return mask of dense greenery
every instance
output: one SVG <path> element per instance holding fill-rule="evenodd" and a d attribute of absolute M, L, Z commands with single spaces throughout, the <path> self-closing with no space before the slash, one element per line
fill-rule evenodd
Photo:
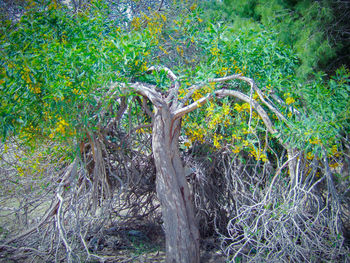
<path fill-rule="evenodd" d="M 293 47 L 301 62 L 297 72 L 298 77 L 305 78 L 314 70 L 325 69 L 329 71 L 334 70 L 332 60 L 336 60 L 335 55 L 343 48 L 349 48 L 348 39 L 344 36 L 348 26 L 343 16 L 348 16 L 348 5 L 345 3 L 335 3 L 335 1 L 311 1 L 307 0 L 299 1 L 275 0 L 265 1 L 254 0 L 250 1 L 244 1 L 226 0 L 227 9 L 231 16 L 237 17 L 239 19 L 250 19 L 259 23 L 274 31 L 278 32 L 278 38 L 284 43 Z"/>
<path fill-rule="evenodd" d="M 335 79 L 330 80 L 328 85 L 318 73 L 314 82 L 305 84 L 297 82 L 296 71 L 310 72 L 315 63 L 309 61 L 298 64 L 296 53 L 301 58 L 315 60 L 319 58 L 328 59 L 316 50 L 301 49 L 312 53 L 311 57 L 297 50 L 295 55 L 287 45 L 308 42 L 304 41 L 305 36 L 297 36 L 293 39 L 285 39 L 288 24 L 276 23 L 277 16 L 266 11 L 271 10 L 279 11 L 255 2 L 250 5 L 232 3 L 241 16 L 255 16 L 251 13 L 255 10 L 263 24 L 248 22 L 236 17 L 232 26 L 223 20 L 210 21 L 205 13 L 195 4 L 186 12 L 175 19 L 167 19 L 165 15 L 156 13 L 142 14 L 131 21 L 131 30 L 122 26 L 116 21 L 108 20 L 103 4 L 97 2 L 91 11 L 72 14 L 63 7 L 56 8 L 53 3 L 36 11 L 28 11 L 18 24 L 5 23 L 2 28 L 2 66 L 1 113 L 3 138 L 10 131 L 20 131 L 22 135 L 28 137 L 36 135 L 53 137 L 70 136 L 81 130 L 94 128 L 98 121 L 98 113 L 111 102 L 104 96 L 108 89 L 107 83 L 135 79 L 157 82 L 162 86 L 167 84 L 162 76 L 150 76 L 143 74 L 149 65 L 159 64 L 168 66 L 181 76 L 183 97 L 189 84 L 198 83 L 209 77 L 220 77 L 239 72 L 254 79 L 258 85 L 287 102 L 280 110 L 290 118 L 290 129 L 286 130 L 287 135 L 296 134 L 287 139 L 302 142 L 319 139 L 331 145 L 340 129 L 347 129 L 347 112 L 349 111 L 347 82 L 348 74 L 345 69 L 338 71 Z M 216 126 L 222 121 L 233 130 L 225 130 L 222 134 L 240 134 L 247 126 L 227 114 L 230 106 L 233 111 L 244 112 L 244 108 L 227 102 L 214 108 L 210 106 L 194 114 L 192 122 L 186 122 L 193 134 L 189 141 L 204 141 L 206 125 L 209 117 L 210 134 L 222 139 L 220 134 L 215 135 Z M 321 48 L 327 44 L 319 44 L 319 38 L 314 38 L 315 44 L 307 46 Z M 293 107 L 300 107 L 301 116 L 293 117 Z M 225 18 L 217 11 L 211 11 L 208 16 Z M 307 112 L 317 107 L 322 108 L 323 116 L 317 116 L 321 111 Z M 312 30 L 295 30 L 288 31 L 306 34 Z M 288 7 L 286 3 L 278 5 L 281 10 Z M 313 15 L 303 14 L 309 19 L 313 19 Z M 199 91 L 193 99 L 202 97 Z M 305 10 L 305 6 L 298 6 L 299 10 Z M 270 27 L 273 23 L 282 28 Z M 305 23 L 299 19 L 295 24 Z M 237 125 L 227 125 L 235 121 Z M 96 112 L 96 104 L 100 107 Z M 303 113 L 304 105 L 307 111 Z"/>

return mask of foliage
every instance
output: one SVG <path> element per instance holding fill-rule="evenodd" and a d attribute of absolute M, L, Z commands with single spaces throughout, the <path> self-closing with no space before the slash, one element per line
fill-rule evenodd
<path fill-rule="evenodd" d="M 313 70 L 325 67 L 328 62 L 336 56 L 336 51 L 342 47 L 342 41 L 337 39 L 335 41 L 329 33 L 332 23 L 337 20 L 334 16 L 334 9 L 332 5 L 332 1 L 311 1 L 307 0 L 301 1 L 276 0 L 266 1 L 255 0 L 251 1 L 245 1 L 227 0 L 225 3 L 230 13 L 236 14 L 238 18 L 243 17 L 252 18 L 268 28 L 278 32 L 278 36 L 281 41 L 286 44 L 292 46 L 301 61 L 300 67 L 297 69 L 298 76 L 304 78 L 311 74 Z"/>
<path fill-rule="evenodd" d="M 106 20 L 103 13 L 99 10 L 104 7 L 97 2 L 89 11 L 72 14 L 64 6 L 57 7 L 54 2 L 39 10 L 30 10 L 21 17 L 20 23 L 12 24 L 8 21 L 2 24 L 1 56 L 1 129 L 3 138 L 10 132 L 21 133 L 27 133 L 27 137 L 38 135 L 53 138 L 71 136 L 87 127 L 92 128 L 98 121 L 96 106 L 100 106 L 101 100 L 106 92 L 106 84 L 116 80 L 123 81 L 134 76 L 135 70 L 142 71 L 144 56 L 138 60 L 146 44 L 139 41 L 139 36 L 132 34 L 126 34 L 120 37 L 120 28 L 115 24 Z M 103 102 L 108 106 L 108 98 Z M 138 66 L 132 67 L 139 62 Z"/>

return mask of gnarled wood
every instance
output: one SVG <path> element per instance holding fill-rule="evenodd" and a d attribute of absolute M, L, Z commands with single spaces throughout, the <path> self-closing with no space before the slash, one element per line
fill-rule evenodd
<path fill-rule="evenodd" d="M 181 125 L 180 120 L 173 120 L 171 113 L 168 107 L 165 104 L 164 107 L 156 109 L 154 119 L 152 144 L 155 163 L 157 170 L 157 193 L 162 206 L 162 210 L 166 240 L 166 248 L 167 262 L 172 263 L 199 263 L 199 233 L 195 219 L 194 210 L 188 185 L 186 179 L 178 148 L 178 140 Z"/>

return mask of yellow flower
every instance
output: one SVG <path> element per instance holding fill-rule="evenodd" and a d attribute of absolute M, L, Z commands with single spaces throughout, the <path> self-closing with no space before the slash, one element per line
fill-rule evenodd
<path fill-rule="evenodd" d="M 203 96 L 199 90 L 198 90 L 194 91 L 194 92 L 192 96 L 192 98 L 196 101 L 201 98 L 203 97 Z"/>
<path fill-rule="evenodd" d="M 341 164 L 343 163 L 333 162 L 335 163 L 331 163 L 330 162 L 329 167 L 333 168 L 333 169 L 338 167 L 343 165 Z"/>
<path fill-rule="evenodd" d="M 333 156 L 338 157 L 340 156 L 340 154 L 337 148 L 337 145 L 333 145 L 331 149 L 331 152 Z"/>
<path fill-rule="evenodd" d="M 221 135 L 214 134 L 214 138 L 213 142 L 214 146 L 218 149 L 222 147 L 221 146 L 219 140 L 220 140 L 224 137 Z"/>
<path fill-rule="evenodd" d="M 188 92 L 188 90 L 183 88 L 180 88 L 179 91 L 179 96 L 178 94 L 179 98 L 179 99 L 183 99 Z"/>
<path fill-rule="evenodd" d="M 226 116 L 229 115 L 230 111 L 230 106 L 224 103 L 222 109 L 223 109 L 223 113 L 225 117 Z"/>
<path fill-rule="evenodd" d="M 162 14 L 160 15 L 164 22 L 166 22 L 166 17 Z"/>
<path fill-rule="evenodd" d="M 211 101 L 210 103 L 210 105 L 211 106 L 207 107 L 206 111 L 207 111 L 206 117 L 211 117 L 213 115 L 214 109 L 214 105 Z"/>
<path fill-rule="evenodd" d="M 308 152 L 306 156 L 306 157 L 308 160 L 312 160 L 314 157 L 314 155 L 310 152 Z"/>
<path fill-rule="evenodd" d="M 234 134 L 232 135 L 232 139 L 240 140 L 243 138 L 240 136 L 236 136 L 238 135 Z"/>
<path fill-rule="evenodd" d="M 240 147 L 239 146 L 235 146 L 232 150 L 233 153 L 239 153 L 240 151 Z"/>
<path fill-rule="evenodd" d="M 189 142 L 185 142 L 184 145 L 187 149 L 188 148 L 191 146 L 191 143 Z"/>
<path fill-rule="evenodd" d="M 146 71 L 148 69 L 147 64 L 146 60 L 145 63 L 144 61 L 141 67 L 141 70 L 144 71 Z"/>
<path fill-rule="evenodd" d="M 235 103 L 234 109 L 239 112 L 241 112 L 243 110 L 241 106 L 239 104 Z"/>
<path fill-rule="evenodd" d="M 216 47 L 214 47 L 210 49 L 211 54 L 215 56 L 217 56 L 220 50 Z"/>
<path fill-rule="evenodd" d="M 286 104 L 289 105 L 295 102 L 295 99 L 291 97 L 287 97 L 286 100 Z"/>
<path fill-rule="evenodd" d="M 248 113 L 250 111 L 250 107 L 251 108 L 249 103 L 245 103 L 242 105 L 242 109 L 247 111 Z"/>
<path fill-rule="evenodd" d="M 74 88 L 72 91 L 73 93 L 77 95 L 81 95 L 82 93 L 82 91 L 78 89 Z"/>
<path fill-rule="evenodd" d="M 309 143 L 312 144 L 320 144 L 321 142 L 321 140 L 317 138 L 315 139 L 309 139 Z"/>
<path fill-rule="evenodd" d="M 260 158 L 263 162 L 267 162 L 268 160 L 266 154 L 262 154 L 261 153 Z"/>
<path fill-rule="evenodd" d="M 183 56 L 184 51 L 183 50 L 181 47 L 177 46 L 176 47 L 177 52 L 181 55 L 179 56 Z"/>
<path fill-rule="evenodd" d="M 132 25 L 136 30 L 140 28 L 141 24 L 141 19 L 138 17 L 134 17 L 131 22 Z"/>

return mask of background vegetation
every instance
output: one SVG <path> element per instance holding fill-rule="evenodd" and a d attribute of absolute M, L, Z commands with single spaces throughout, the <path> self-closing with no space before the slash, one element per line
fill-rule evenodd
<path fill-rule="evenodd" d="M 213 1 L 72 1 L 69 5 L 58 2 L 25 1 L 2 4 L 4 9 L 14 12 L 2 12 L 0 62 L 1 193 L 1 240 L 0 251 L 2 260 L 63 261 L 80 262 L 97 260 L 108 262 L 127 260 L 143 260 L 145 251 L 155 260 L 160 260 L 154 251 L 163 249 L 160 209 L 155 190 L 156 174 L 151 146 L 153 106 L 146 98 L 138 95 L 131 89 L 123 90 L 114 84 L 145 83 L 164 93 L 171 84 L 165 71 L 149 73 L 148 68 L 157 65 L 166 66 L 177 75 L 181 84 L 178 98 L 193 103 L 220 88 L 239 90 L 262 105 L 273 125 L 273 134 L 249 103 L 230 98 L 214 98 L 183 118 L 179 148 L 185 165 L 199 223 L 202 241 L 203 262 L 213 256 L 209 251 L 221 251 L 222 256 L 232 262 L 270 262 L 274 261 L 311 262 L 329 261 L 344 262 L 349 259 L 349 184 L 349 108 L 350 74 L 348 69 L 349 27 L 346 20 L 349 13 L 349 4 L 338 1 L 240 1 L 230 0 L 223 3 Z M 234 74 L 241 74 L 255 81 L 256 89 L 237 80 L 222 84 L 206 81 L 211 78 L 222 78 Z"/>

